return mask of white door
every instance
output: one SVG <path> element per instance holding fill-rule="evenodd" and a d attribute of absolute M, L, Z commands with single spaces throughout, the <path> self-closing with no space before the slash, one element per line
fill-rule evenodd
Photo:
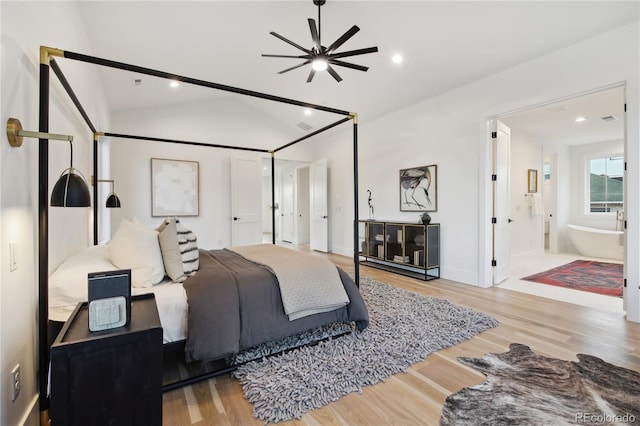
<path fill-rule="evenodd" d="M 310 170 L 310 213 L 311 217 L 310 224 L 310 248 L 317 251 L 328 252 L 328 212 L 327 189 L 327 161 L 324 159 L 312 163 Z"/>
<path fill-rule="evenodd" d="M 281 173 L 281 237 L 282 241 L 292 243 L 294 240 L 294 194 L 293 171 L 288 170 Z"/>
<path fill-rule="evenodd" d="M 231 236 L 233 246 L 260 244 L 262 240 L 261 208 L 262 196 L 261 167 L 261 160 L 257 158 L 231 158 L 231 227 L 232 231 Z"/>
<path fill-rule="evenodd" d="M 492 132 L 493 173 L 493 220 L 493 284 L 499 283 L 508 278 L 509 272 L 509 225 L 511 221 L 510 216 L 510 128 L 498 121 L 492 123 Z"/>
<path fill-rule="evenodd" d="M 309 221 L 310 215 L 310 193 L 309 170 L 309 166 L 300 166 L 295 169 L 294 187 L 295 199 L 295 244 L 302 245 L 309 244 L 310 238 L 310 225 Z"/>

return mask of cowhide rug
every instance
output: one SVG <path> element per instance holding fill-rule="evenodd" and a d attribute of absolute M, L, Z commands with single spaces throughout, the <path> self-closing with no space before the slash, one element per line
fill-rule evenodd
<path fill-rule="evenodd" d="M 536 355 L 528 346 L 514 343 L 506 353 L 485 355 L 481 358 L 457 358 L 460 362 L 485 374 L 488 380 L 478 385 L 464 389 L 447 397 L 439 425 L 550 425 L 583 424 L 595 425 L 612 424 L 640 424 L 640 373 L 610 364 L 590 355 L 578 354 L 579 362 L 568 361 Z"/>

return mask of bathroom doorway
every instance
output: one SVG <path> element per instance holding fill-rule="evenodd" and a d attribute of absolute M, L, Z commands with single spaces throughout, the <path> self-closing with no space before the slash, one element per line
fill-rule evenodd
<path fill-rule="evenodd" d="M 622 300 L 602 299 L 608 297 L 572 290 L 565 294 L 564 290 L 545 285 L 523 281 L 523 277 L 552 268 L 576 259 L 595 259 L 605 262 L 623 263 L 619 256 L 614 256 L 613 250 L 602 252 L 584 251 L 577 242 L 570 239 L 569 224 L 613 232 L 620 227 L 624 203 L 623 197 L 624 173 L 616 161 L 624 162 L 625 85 L 616 85 L 499 117 L 511 130 L 511 195 L 510 262 L 509 278 L 499 286 L 565 301 L 622 312 Z M 537 177 L 535 193 L 530 192 L 526 179 L 531 170 L 535 170 Z M 620 250 L 624 250 L 624 236 L 620 233 Z M 532 200 L 540 199 L 541 207 L 536 208 Z"/>

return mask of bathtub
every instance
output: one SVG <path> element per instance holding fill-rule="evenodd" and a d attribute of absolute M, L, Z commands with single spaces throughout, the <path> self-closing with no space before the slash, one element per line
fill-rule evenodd
<path fill-rule="evenodd" d="M 623 260 L 624 252 L 624 236 L 622 231 L 617 231 L 605 230 L 569 224 L 567 226 L 570 239 L 577 251 L 582 255 L 588 257 L 602 258 L 619 260 Z"/>

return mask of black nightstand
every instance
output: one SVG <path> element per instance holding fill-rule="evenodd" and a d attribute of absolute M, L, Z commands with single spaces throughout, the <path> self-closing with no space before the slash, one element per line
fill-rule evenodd
<path fill-rule="evenodd" d="M 154 295 L 149 294 L 132 297 L 131 320 L 127 326 L 98 332 L 90 332 L 88 326 L 88 312 L 86 303 L 80 303 L 63 327 L 51 348 L 51 388 L 50 411 L 52 426 L 91 425 L 114 425 L 123 426 L 162 425 L 162 349 L 163 335 Z"/>

